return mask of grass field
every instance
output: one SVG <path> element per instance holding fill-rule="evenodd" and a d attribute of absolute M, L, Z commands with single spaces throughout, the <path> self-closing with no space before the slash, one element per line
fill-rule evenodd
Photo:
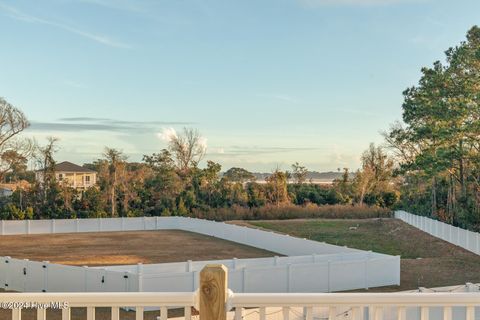
<path fill-rule="evenodd" d="M 467 282 L 480 283 L 480 257 L 461 248 L 431 236 L 397 219 L 363 219 L 361 220 L 315 220 L 263 221 L 247 222 L 253 226 L 273 230 L 299 237 L 360 249 L 395 255 L 401 255 L 401 285 L 388 287 L 371 289 L 370 291 L 393 291 L 413 289 L 420 287 L 437 287 L 463 284 Z M 357 227 L 356 230 L 350 230 L 350 227 Z"/>
<path fill-rule="evenodd" d="M 160 231 L 142 231 L 120 232 L 56 234 L 2 236 L 0 243 L 0 256 L 10 256 L 14 258 L 25 259 L 72 265 L 82 265 L 95 266 L 145 263 L 156 263 L 177 262 L 191 260 L 210 260 L 232 258 L 252 258 L 273 256 L 276 254 L 264 250 L 191 232 L 172 230 L 164 230 Z"/>

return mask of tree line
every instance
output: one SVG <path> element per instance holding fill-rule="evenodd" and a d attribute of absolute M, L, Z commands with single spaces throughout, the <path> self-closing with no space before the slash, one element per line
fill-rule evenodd
<path fill-rule="evenodd" d="M 233 208 L 235 212 L 241 212 L 241 218 L 252 214 L 251 208 L 266 208 L 273 212 L 284 212 L 285 207 L 297 206 L 296 211 L 307 206 L 313 207 L 324 205 L 343 205 L 364 204 L 390 207 L 395 203 L 396 193 L 388 194 L 387 188 L 382 187 L 379 179 L 385 179 L 378 171 L 378 177 L 366 175 L 366 171 L 378 161 L 386 160 L 380 148 L 370 150 L 373 154 L 365 154 L 364 167 L 352 180 L 346 170 L 346 179 L 337 182 L 333 187 L 307 183 L 307 168 L 297 162 L 287 171 L 276 169 L 263 181 L 257 181 L 252 173 L 242 168 L 231 168 L 222 173 L 221 164 L 207 160 L 204 169 L 198 166 L 207 151 L 198 130 L 185 127 L 181 133 L 174 133 L 169 136 L 167 148 L 150 155 L 144 155 L 141 162 L 129 162 L 126 155 L 118 149 L 107 148 L 99 159 L 83 166 L 98 173 L 97 185 L 84 190 L 77 190 L 65 181 L 57 181 L 55 173 L 55 154 L 58 149 L 58 140 L 50 137 L 44 146 L 16 137 L 16 133 L 5 144 L 7 158 L 2 158 L 6 168 L 2 178 L 3 182 L 24 179 L 31 180 L 30 188 L 18 188 L 11 197 L 3 199 L 0 215 L 2 219 L 99 217 L 192 215 L 197 216 L 213 216 L 220 220 L 226 209 Z M 17 119 L 5 124 L 4 131 L 20 132 L 29 126 L 25 115 L 4 100 L 0 100 L 0 110 L 10 110 L 12 115 L 3 119 Z M 42 180 L 37 182 L 27 168 L 28 161 L 34 161 L 41 172 Z M 383 163 L 377 167 L 383 171 L 388 164 Z"/>

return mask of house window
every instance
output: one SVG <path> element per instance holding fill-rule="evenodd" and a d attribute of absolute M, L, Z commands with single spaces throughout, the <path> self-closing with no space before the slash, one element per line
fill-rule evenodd
<path fill-rule="evenodd" d="M 59 174 L 58 179 L 59 177 L 59 181 L 62 181 L 63 179 L 63 174 Z"/>
<path fill-rule="evenodd" d="M 90 176 L 85 176 L 85 182 L 86 184 L 90 184 Z"/>

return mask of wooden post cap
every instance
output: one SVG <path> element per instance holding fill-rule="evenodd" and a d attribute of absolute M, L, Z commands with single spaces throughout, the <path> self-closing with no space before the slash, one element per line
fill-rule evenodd
<path fill-rule="evenodd" d="M 200 299 L 199 303 L 200 309 L 200 320 L 226 320 L 226 304 L 228 296 L 228 270 L 224 265 L 218 264 L 209 264 L 204 267 L 200 273 L 200 284 L 199 289 Z"/>

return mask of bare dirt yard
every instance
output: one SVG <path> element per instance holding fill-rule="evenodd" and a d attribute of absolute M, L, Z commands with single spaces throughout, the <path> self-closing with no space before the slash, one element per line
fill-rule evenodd
<path fill-rule="evenodd" d="M 217 259 L 270 257 L 277 254 L 268 251 L 200 234 L 176 230 L 163 230 L 159 231 L 142 231 L 120 232 L 56 234 L 1 236 L 0 241 L 0 256 L 10 256 L 14 258 L 26 259 L 71 265 L 99 266 L 144 263 L 159 263 Z"/>
<path fill-rule="evenodd" d="M 291 235 L 348 247 L 401 256 L 401 285 L 388 287 L 370 289 L 370 291 L 397 291 L 415 289 L 422 287 L 439 287 L 465 284 L 467 282 L 480 283 L 480 257 L 464 249 L 434 237 L 411 226 L 399 220 L 381 218 L 379 219 L 344 220 L 329 219 L 257 221 L 247 222 L 243 221 L 235 223 L 273 230 Z"/>

